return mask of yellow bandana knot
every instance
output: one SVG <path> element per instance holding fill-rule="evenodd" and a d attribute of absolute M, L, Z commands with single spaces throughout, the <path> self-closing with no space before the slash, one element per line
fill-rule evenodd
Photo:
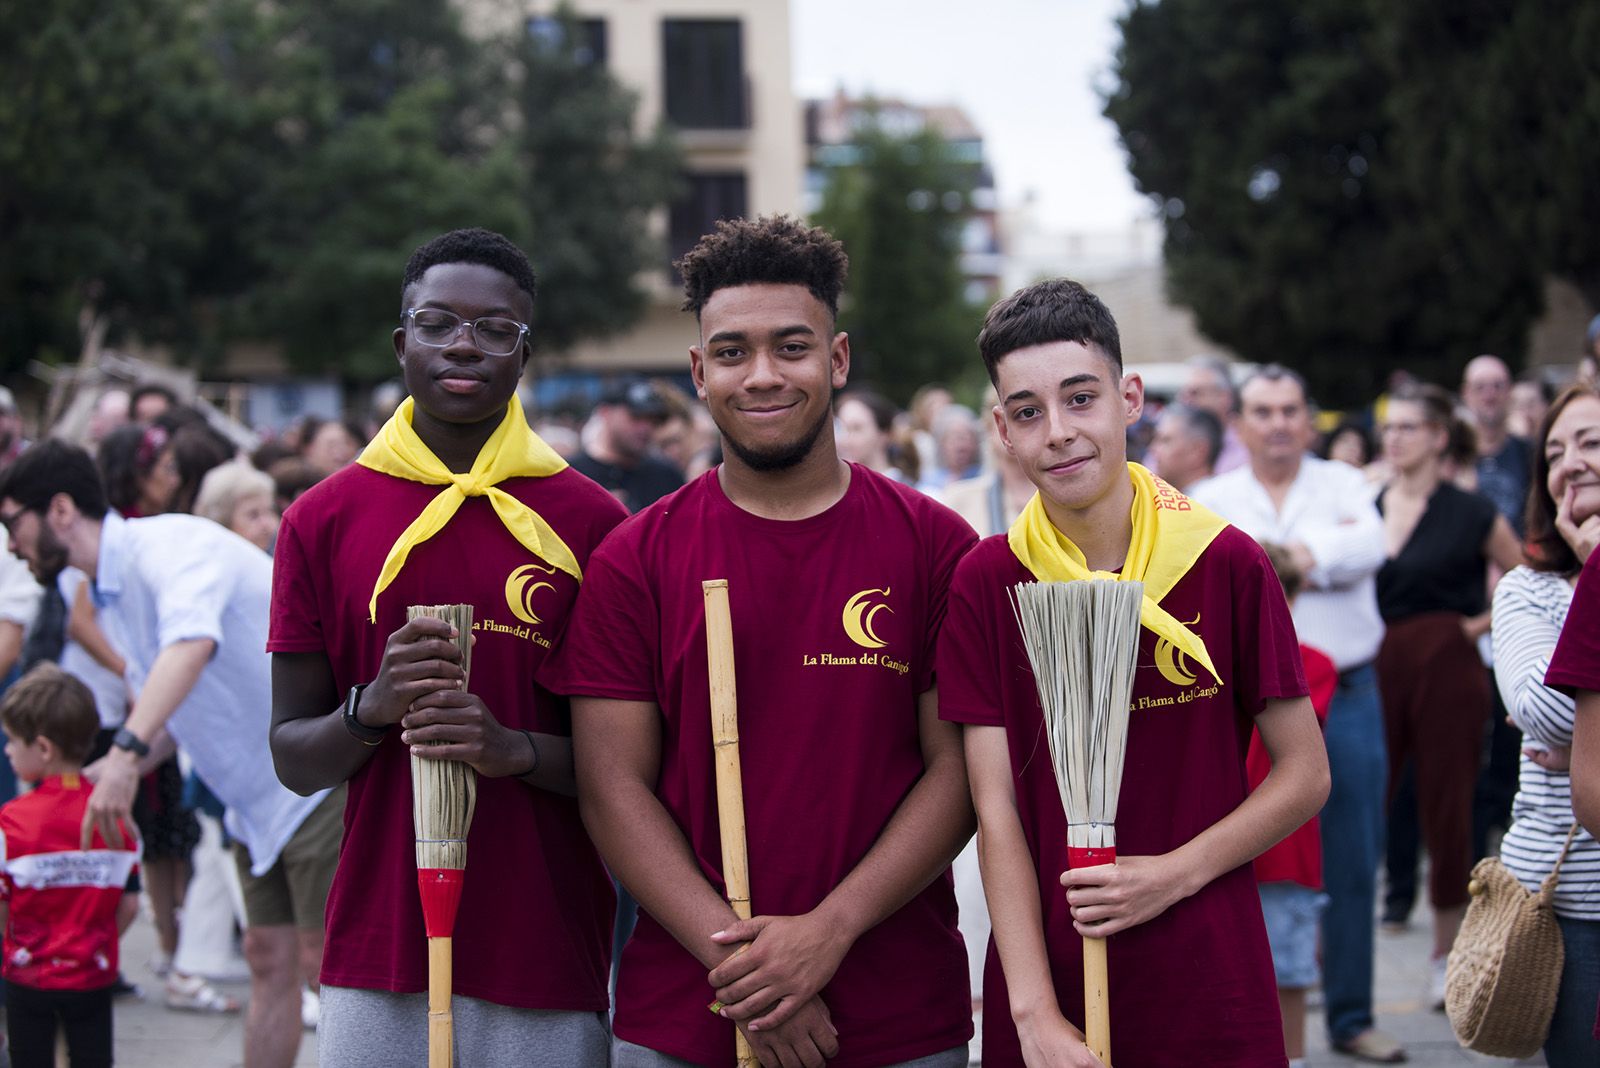
<path fill-rule="evenodd" d="M 1159 603 L 1194 565 L 1227 522 L 1189 498 L 1137 463 L 1127 464 L 1134 491 L 1131 513 L 1132 533 L 1127 557 L 1121 572 L 1089 571 L 1084 554 L 1051 522 L 1037 491 L 1008 532 L 1008 543 L 1015 556 L 1039 581 L 1072 581 L 1093 578 L 1141 581 L 1146 585 L 1140 618 L 1141 624 L 1204 667 L 1220 683 L 1220 677 L 1200 636 L 1168 613 Z"/>
<path fill-rule="evenodd" d="M 555 531 L 537 512 L 497 486 L 500 482 L 513 477 L 547 477 L 567 468 L 566 461 L 532 431 L 515 396 L 509 401 L 506 415 L 479 453 L 468 473 L 452 472 L 422 441 L 413 428 L 414 401 L 408 396 L 356 461 L 363 466 L 401 479 L 444 487 L 397 539 L 384 561 L 369 603 L 369 621 L 376 623 L 376 603 L 379 595 L 401 571 L 411 550 L 441 531 L 468 497 L 486 496 L 507 530 L 528 550 L 581 582 L 582 572 L 575 555 Z"/>

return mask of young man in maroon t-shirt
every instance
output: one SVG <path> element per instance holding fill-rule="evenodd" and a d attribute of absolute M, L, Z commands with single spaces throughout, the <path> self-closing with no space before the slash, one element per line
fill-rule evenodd
<path fill-rule="evenodd" d="M 528 428 L 515 398 L 533 312 L 535 278 L 524 254 L 502 236 L 475 229 L 447 234 L 419 248 L 406 267 L 395 348 L 410 397 L 358 460 L 302 495 L 284 516 L 276 551 L 269 650 L 273 653 L 273 756 L 283 782 L 301 793 L 349 782 L 344 841 L 327 908 L 320 1039 L 324 1066 L 421 1064 L 426 1055 L 427 944 L 416 873 L 410 756 L 465 761 L 477 772 L 477 795 L 454 939 L 455 1047 L 460 1064 L 518 1064 L 537 1050 L 540 1065 L 586 1068 L 606 1061 L 607 984 L 613 892 L 577 812 L 566 707 L 546 690 L 549 654 L 562 632 L 590 551 L 626 514 L 613 497 L 563 463 Z M 408 605 L 472 603 L 474 641 L 468 690 L 448 625 L 437 619 L 406 620 Z"/>
<path fill-rule="evenodd" d="M 835 454 L 830 397 L 846 383 L 851 348 L 834 323 L 846 265 L 843 247 L 825 232 L 776 217 L 720 223 L 679 264 L 702 338 L 690 351 L 692 377 L 724 437 L 725 463 L 630 519 L 594 555 L 558 661 L 556 689 L 574 695 L 574 744 L 585 820 L 610 868 L 641 903 L 638 927 L 622 954 L 615 1010 L 613 1068 L 732 1064 L 737 1024 L 766 1066 L 965 1066 L 971 1027 L 965 963 L 949 866 L 974 826 L 957 730 L 938 719 L 931 660 L 950 575 L 976 536 L 948 508 Z M 738 922 L 724 898 L 710 718 L 702 580 L 729 581 L 753 921 Z"/>
<path fill-rule="evenodd" d="M 1286 1062 L 1273 970 L 1250 860 L 1314 814 L 1327 794 L 1326 760 L 1282 589 L 1258 545 L 1126 459 L 1125 431 L 1141 414 L 1144 390 L 1138 375 L 1123 373 L 1115 322 L 1094 295 L 1063 279 L 1028 287 L 991 308 L 978 344 L 1000 399 L 994 413 L 1002 440 L 1039 492 L 1017 529 L 982 541 L 957 569 L 938 657 L 942 715 L 961 723 L 980 828 L 980 850 L 994 934 L 985 981 L 984 1064 L 1099 1066 L 1083 1040 L 1082 934 L 1108 938 L 1111 1054 L 1116 1063 L 1149 1067 L 1281 1068 Z M 1008 597 L 1013 586 L 1040 578 L 1018 558 L 1040 544 L 1075 560 L 1079 572 L 1120 572 L 1159 594 L 1144 612 L 1116 825 L 1116 864 L 1069 868 L 1067 826 L 1045 739 L 1036 685 Z M 1264 783 L 1247 797 L 1244 753 L 1253 722 L 1274 764 Z M 1171 523 L 1207 534 L 1178 548 Z M 1163 560 L 1168 590 L 1150 585 Z"/>

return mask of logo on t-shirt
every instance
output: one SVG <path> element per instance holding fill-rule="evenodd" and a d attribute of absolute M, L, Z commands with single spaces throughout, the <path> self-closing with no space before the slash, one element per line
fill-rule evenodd
<path fill-rule="evenodd" d="M 893 612 L 886 602 L 891 590 L 887 587 L 881 589 L 865 589 L 851 596 L 846 602 L 842 615 L 842 623 L 847 636 L 860 647 L 868 649 L 877 649 L 889 644 L 875 632 L 875 621 L 880 612 Z M 886 600 L 877 604 L 873 602 L 874 596 L 880 596 Z"/>
<path fill-rule="evenodd" d="M 1153 649 L 1154 665 L 1161 676 L 1180 691 L 1174 696 L 1151 694 L 1135 695 L 1130 702 L 1131 711 L 1185 704 L 1198 698 L 1214 696 L 1220 688 L 1215 684 L 1203 689 L 1198 686 L 1198 676 L 1187 654 L 1173 645 L 1167 638 L 1159 637 Z M 1197 628 L 1201 617 L 1198 612 L 1194 619 L 1183 624 L 1187 628 Z"/>
<path fill-rule="evenodd" d="M 537 563 L 528 563 L 513 570 L 506 581 L 505 592 L 507 606 L 515 617 L 531 625 L 540 625 L 544 620 L 533 610 L 532 602 L 535 595 L 542 589 L 555 589 L 552 583 L 537 580 L 540 574 L 555 575 L 555 567 L 544 567 Z"/>

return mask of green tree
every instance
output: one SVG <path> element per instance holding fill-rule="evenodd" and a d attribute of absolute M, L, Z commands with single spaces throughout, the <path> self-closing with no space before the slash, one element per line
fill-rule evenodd
<path fill-rule="evenodd" d="M 847 161 L 831 170 L 816 221 L 841 240 L 850 259 L 850 277 L 838 325 L 852 337 L 852 381 L 869 384 L 903 404 L 920 384 L 961 378 L 973 366 L 973 342 L 983 313 L 966 302 L 960 262 L 960 238 L 974 178 L 971 166 L 955 159 L 943 138 L 932 128 L 901 137 L 870 121 L 865 123 L 842 154 Z"/>
<path fill-rule="evenodd" d="M 1105 112 L 1119 127 L 1135 180 L 1166 212 L 1168 281 L 1174 299 L 1195 309 L 1201 330 L 1250 359 L 1283 361 L 1306 373 L 1321 400 L 1339 405 L 1366 401 L 1394 366 L 1449 383 L 1472 354 L 1494 350 L 1515 361 L 1523 355 L 1530 324 L 1540 311 L 1543 278 L 1555 269 L 1580 277 L 1588 253 L 1578 248 L 1561 264 L 1549 226 L 1525 216 L 1573 215 L 1580 207 L 1528 163 L 1529 156 L 1552 164 L 1568 150 L 1560 137 L 1543 130 L 1520 152 L 1506 153 L 1507 121 L 1549 115 L 1550 102 L 1536 86 L 1543 73 L 1525 34 L 1516 46 L 1501 9 L 1528 7 L 1504 3 L 1395 5 L 1372 0 L 1313 0 L 1289 6 L 1257 0 L 1167 0 L 1133 6 L 1121 20 L 1123 36 Z M 1530 38 L 1559 51 L 1559 32 L 1541 26 Z M 1570 33 L 1581 5 L 1568 4 L 1565 22 Z M 1485 72 L 1484 57 L 1503 56 L 1494 75 Z M 1587 80 L 1572 69 L 1565 92 Z M 1579 65 L 1589 58 L 1567 45 Z"/>

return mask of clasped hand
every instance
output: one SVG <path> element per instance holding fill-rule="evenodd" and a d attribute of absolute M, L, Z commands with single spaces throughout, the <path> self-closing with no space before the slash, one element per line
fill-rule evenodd
<path fill-rule="evenodd" d="M 1068 870 L 1060 876 L 1077 932 L 1086 936 L 1104 938 L 1154 919 L 1184 896 L 1180 879 L 1169 856 L 1130 856 L 1117 859 L 1116 863 Z"/>

